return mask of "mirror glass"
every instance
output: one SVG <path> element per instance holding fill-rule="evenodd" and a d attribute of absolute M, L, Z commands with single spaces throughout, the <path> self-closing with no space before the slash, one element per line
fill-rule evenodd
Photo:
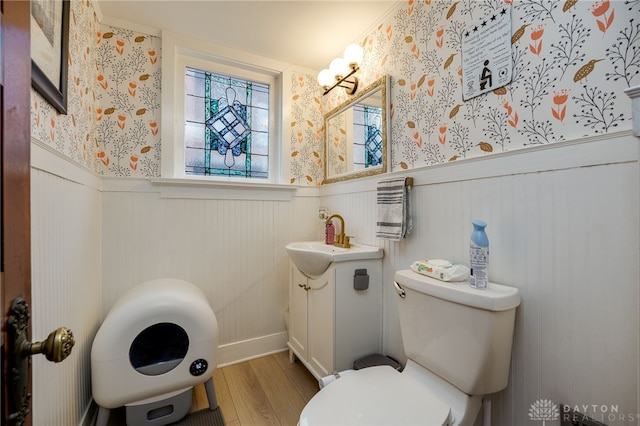
<path fill-rule="evenodd" d="M 379 79 L 356 95 L 326 114 L 324 122 L 325 134 L 325 183 L 329 183 L 387 172 L 387 150 L 388 128 L 387 122 L 388 108 L 388 75 Z"/>

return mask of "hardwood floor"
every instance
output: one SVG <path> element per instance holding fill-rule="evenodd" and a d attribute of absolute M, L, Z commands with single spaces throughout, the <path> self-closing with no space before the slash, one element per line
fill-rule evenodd
<path fill-rule="evenodd" d="M 290 364 L 288 351 L 278 353 L 217 369 L 213 376 L 217 399 L 227 426 L 249 426 L 272 425 L 295 426 L 305 405 L 319 389 L 318 382 L 299 361 Z M 196 411 L 208 407 L 204 386 L 196 386 L 192 411 Z"/>
<path fill-rule="evenodd" d="M 258 426 L 269 425 L 296 426 L 300 414 L 305 405 L 319 390 L 318 382 L 300 362 L 290 363 L 287 351 L 216 369 L 213 375 L 214 384 L 217 400 L 227 426 Z M 191 412 L 198 411 L 209 407 L 204 385 L 199 385 L 194 388 Z M 112 411 L 107 426 L 126 426 L 124 407 Z"/>

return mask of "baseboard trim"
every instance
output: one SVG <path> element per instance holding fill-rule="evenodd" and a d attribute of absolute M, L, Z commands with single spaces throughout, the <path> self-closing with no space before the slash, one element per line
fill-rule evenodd
<path fill-rule="evenodd" d="M 276 353 L 287 350 L 288 332 L 281 332 L 274 334 L 218 346 L 218 368 L 233 364 Z"/>
<path fill-rule="evenodd" d="M 86 411 L 85 412 L 83 417 L 79 426 L 93 426 L 96 424 L 98 412 L 99 407 L 92 397 L 91 400 Z"/>

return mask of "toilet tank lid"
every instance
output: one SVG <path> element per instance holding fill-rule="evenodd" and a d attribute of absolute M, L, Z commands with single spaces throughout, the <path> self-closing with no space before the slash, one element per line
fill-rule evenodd
<path fill-rule="evenodd" d="M 413 290 L 439 298 L 479 309 L 491 311 L 503 311 L 516 308 L 520 303 L 520 296 L 517 288 L 493 283 L 489 283 L 488 288 L 480 290 L 471 288 L 468 281 L 458 282 L 447 282 L 419 274 L 409 269 L 396 271 L 395 280 L 400 286 L 409 288 Z"/>

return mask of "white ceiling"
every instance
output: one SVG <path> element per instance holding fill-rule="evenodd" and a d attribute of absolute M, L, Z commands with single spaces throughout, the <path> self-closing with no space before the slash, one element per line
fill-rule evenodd
<path fill-rule="evenodd" d="M 98 0 L 99 7 L 105 19 L 103 22 L 115 25 L 121 20 L 156 29 L 165 30 L 222 45 L 318 71 L 327 67 L 332 59 L 341 55 L 344 48 L 348 43 L 357 42 L 389 11 L 396 5 L 399 1 L 377 0 L 363 1 L 291 0 L 232 1 L 208 0 Z"/>

